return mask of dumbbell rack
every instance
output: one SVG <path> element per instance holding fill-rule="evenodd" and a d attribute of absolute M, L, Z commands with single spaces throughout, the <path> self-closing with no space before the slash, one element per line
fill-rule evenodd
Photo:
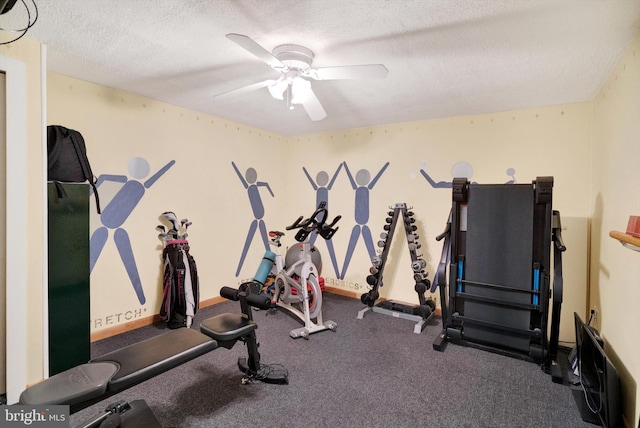
<path fill-rule="evenodd" d="M 370 312 L 374 312 L 399 318 L 415 321 L 414 333 L 419 334 L 423 331 L 433 314 L 435 309 L 435 303 L 431 298 L 424 295 L 430 287 L 430 282 L 427 278 L 428 274 L 425 270 L 427 262 L 416 252 L 422 245 L 418 242 L 419 237 L 416 232 L 414 213 L 408 209 L 405 203 L 397 203 L 388 214 L 378 246 L 382 248 L 378 255 L 373 258 L 369 276 L 367 276 L 367 282 L 371 288 L 369 292 L 362 294 L 361 300 L 367 307 L 359 311 L 357 318 L 361 319 Z M 401 216 L 404 227 L 411 260 L 411 266 L 414 273 L 415 287 L 419 300 L 419 304 L 414 306 L 390 300 L 375 303 L 379 296 L 379 288 L 383 286 L 383 274 L 396 227 Z"/>

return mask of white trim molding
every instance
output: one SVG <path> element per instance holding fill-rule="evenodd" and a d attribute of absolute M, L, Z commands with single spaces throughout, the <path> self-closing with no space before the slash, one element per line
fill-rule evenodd
<path fill-rule="evenodd" d="M 43 211 L 42 216 L 43 222 L 42 227 L 43 233 L 42 240 L 43 244 L 42 263 L 42 280 L 43 322 L 42 326 L 43 348 L 43 376 L 46 380 L 49 376 L 49 314 L 48 310 L 49 306 L 48 299 L 48 195 L 47 182 L 48 166 L 47 125 L 47 52 L 46 45 L 41 44 L 41 89 L 42 127 L 42 173 L 44 178 L 42 181 L 42 209 Z"/>
<path fill-rule="evenodd" d="M 6 228 L 6 357 L 7 403 L 12 404 L 17 402 L 27 383 L 27 306 L 27 227 L 26 223 L 27 165 L 27 112 L 26 67 L 24 63 L 10 58 L 0 56 L 0 70 L 6 74 L 6 109 L 7 113 L 6 140 L 6 224 L 11 226 Z"/>

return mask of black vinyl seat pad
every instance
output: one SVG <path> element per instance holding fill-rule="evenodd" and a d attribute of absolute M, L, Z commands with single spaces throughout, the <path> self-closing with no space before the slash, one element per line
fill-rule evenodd
<path fill-rule="evenodd" d="M 19 403 L 26 405 L 74 405 L 86 401 L 96 399 L 107 392 L 109 379 L 120 369 L 117 364 L 110 362 L 104 363 L 88 363 L 77 366 L 57 374 L 27 389 L 20 395 Z"/>
<path fill-rule="evenodd" d="M 203 321 L 200 325 L 200 331 L 204 334 L 220 342 L 227 342 L 234 341 L 241 337 L 245 336 L 253 331 L 257 328 L 257 324 L 239 314 L 231 313 L 224 313 Z"/>

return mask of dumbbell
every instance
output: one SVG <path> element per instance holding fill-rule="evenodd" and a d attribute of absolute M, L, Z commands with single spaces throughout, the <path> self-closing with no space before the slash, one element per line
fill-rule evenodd
<path fill-rule="evenodd" d="M 378 279 L 377 275 L 373 275 L 373 274 L 367 276 L 366 281 L 369 285 L 374 286 L 377 284 L 378 280 Z"/>
<path fill-rule="evenodd" d="M 429 286 L 428 281 L 417 281 L 414 288 L 417 294 L 418 293 L 420 295 L 424 294 L 429 288 Z"/>
<path fill-rule="evenodd" d="M 426 319 L 431 315 L 432 311 L 430 307 L 426 305 L 420 305 L 418 309 L 418 311 L 420 315 L 423 319 Z"/>
<path fill-rule="evenodd" d="M 428 274 L 423 271 L 415 273 L 414 274 L 414 280 L 417 282 L 424 282 L 429 283 L 429 281 L 427 278 Z"/>
<path fill-rule="evenodd" d="M 370 307 L 374 307 L 375 301 L 379 296 L 379 294 L 377 290 L 372 290 L 367 293 L 361 295 L 361 302 L 366 305 Z"/>
<path fill-rule="evenodd" d="M 412 263 L 412 270 L 413 268 L 414 272 L 418 272 L 420 271 L 426 267 L 426 261 L 423 259 L 418 259 Z"/>

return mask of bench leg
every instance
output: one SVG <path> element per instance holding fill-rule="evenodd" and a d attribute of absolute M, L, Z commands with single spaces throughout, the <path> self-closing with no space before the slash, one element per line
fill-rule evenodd
<path fill-rule="evenodd" d="M 146 428 L 163 428 L 144 400 L 135 400 L 130 403 L 125 401 L 121 401 L 109 404 L 101 414 L 97 415 L 90 419 L 83 422 L 79 427 L 83 428 L 113 427 L 128 428 L 138 428 L 143 426 Z"/>

